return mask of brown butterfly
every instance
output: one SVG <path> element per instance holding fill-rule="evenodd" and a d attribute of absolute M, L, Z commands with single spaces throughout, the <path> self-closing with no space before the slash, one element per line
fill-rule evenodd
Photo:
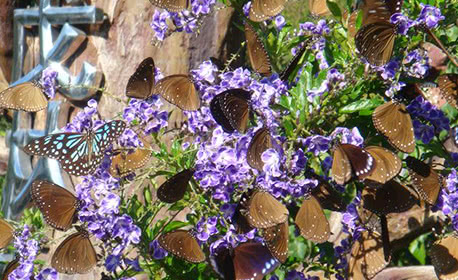
<path fill-rule="evenodd" d="M 259 228 L 263 229 L 272 227 L 285 222 L 288 218 L 289 213 L 286 207 L 280 202 L 267 192 L 259 190 L 255 190 L 247 202 L 246 210 L 241 212 L 243 213 L 252 227 Z"/>
<path fill-rule="evenodd" d="M 346 206 L 338 192 L 328 183 L 322 180 L 317 187 L 312 190 L 311 194 L 316 198 L 317 198 L 320 204 L 324 209 L 328 209 L 332 211 L 337 211 L 342 212 L 346 210 Z"/>
<path fill-rule="evenodd" d="M 126 88 L 126 96 L 132 98 L 141 99 L 145 99 L 149 98 L 152 94 L 152 90 L 155 84 L 155 67 L 154 60 L 150 57 L 143 60 L 137 67 L 135 72 L 131 76 L 128 81 Z"/>
<path fill-rule="evenodd" d="M 331 15 L 331 11 L 328 9 L 327 5 L 326 0 L 308 0 L 308 4 L 309 10 L 312 14 L 313 15 L 321 17 Z"/>
<path fill-rule="evenodd" d="M 166 77 L 161 80 L 154 86 L 153 91 L 154 93 L 159 95 L 170 103 L 176 106 L 185 111 L 194 111 L 199 109 L 201 104 L 200 97 L 198 92 L 191 78 L 187 75 L 178 74 L 176 75 L 171 75 Z"/>
<path fill-rule="evenodd" d="M 347 21 L 347 31 L 350 38 L 354 38 L 356 36 L 357 30 L 356 24 L 359 13 L 359 12 L 357 9 L 350 14 L 350 16 Z M 345 14 L 348 16 L 348 13 Z"/>
<path fill-rule="evenodd" d="M 4 270 L 3 274 L 1 279 L 4 280 L 8 280 L 9 276 L 19 265 L 19 261 L 17 258 L 8 263 Z"/>
<path fill-rule="evenodd" d="M 137 147 L 131 154 L 127 151 L 122 151 L 118 154 L 112 158 L 112 162 L 109 171 L 112 176 L 116 178 L 122 177 L 132 172 L 134 172 L 138 169 L 144 167 L 149 161 L 151 157 L 151 147 L 147 141 L 143 140 L 143 147 Z"/>
<path fill-rule="evenodd" d="M 385 260 L 381 235 L 374 231 L 362 231 L 359 239 L 355 241 L 352 247 L 349 263 L 349 279 L 360 280 L 372 278 L 387 266 L 389 262 Z"/>
<path fill-rule="evenodd" d="M 417 198 L 406 188 L 394 180 L 391 180 L 386 183 L 380 187 L 376 188 L 371 188 L 367 187 L 363 189 L 362 194 L 363 207 L 379 215 L 384 215 L 392 213 L 398 213 L 406 211 L 412 207 L 417 203 Z"/>
<path fill-rule="evenodd" d="M 29 112 L 37 112 L 47 108 L 48 101 L 45 95 L 41 86 L 36 82 L 26 82 L 12 87 L 10 87 L 0 92 L 0 107 L 9 109 L 26 111 Z"/>
<path fill-rule="evenodd" d="M 429 253 L 431 258 L 431 262 L 434 267 L 435 272 L 437 276 L 440 280 L 447 280 L 458 279 L 458 238 L 453 234 L 439 240 L 435 242 L 431 248 Z"/>
<path fill-rule="evenodd" d="M 226 133 L 232 133 L 236 130 L 241 133 L 245 133 L 247 129 L 250 112 L 250 101 L 251 95 L 249 92 L 242 89 L 230 89 L 217 95 L 211 100 L 210 107 L 210 112 L 215 120 L 223 129 Z"/>
<path fill-rule="evenodd" d="M 264 238 L 266 245 L 269 249 L 271 253 L 279 262 L 284 263 L 288 256 L 289 231 L 288 225 L 288 221 L 280 224 L 266 229 L 262 230 L 261 235 Z"/>
<path fill-rule="evenodd" d="M 284 5 L 286 2 L 286 0 L 253 0 L 250 8 L 249 15 L 249 19 L 255 22 L 259 22 L 264 21 L 279 14 L 284 9 Z"/>
<path fill-rule="evenodd" d="M 272 73 L 272 68 L 270 60 L 264 45 L 258 36 L 256 32 L 252 26 L 248 22 L 245 25 L 245 33 L 247 44 L 247 50 L 249 59 L 252 67 L 254 71 L 264 76 L 270 76 Z"/>
<path fill-rule="evenodd" d="M 151 4 L 157 7 L 165 9 L 168 11 L 173 12 L 179 12 L 190 7 L 190 1 L 188 0 L 150 0 Z"/>
<path fill-rule="evenodd" d="M 372 114 L 373 124 L 378 131 L 385 136 L 390 144 L 397 149 L 405 153 L 412 153 L 415 149 L 415 141 L 412 120 L 404 105 L 401 103 L 390 101 L 377 107 Z"/>
<path fill-rule="evenodd" d="M 329 223 L 318 200 L 312 195 L 304 200 L 296 216 L 295 221 L 296 225 L 299 227 L 301 235 L 305 238 L 312 241 L 317 243 L 321 243 L 325 242 L 329 239 L 330 235 L 330 228 Z"/>
<path fill-rule="evenodd" d="M 249 166 L 261 172 L 263 171 L 264 162 L 261 160 L 262 153 L 268 149 L 273 148 L 273 143 L 274 139 L 271 136 L 268 129 L 263 127 L 258 130 L 254 135 L 248 147 L 247 154 L 247 162 Z"/>
<path fill-rule="evenodd" d="M 406 160 L 407 167 L 409 168 L 412 184 L 416 190 L 420 195 L 421 199 L 427 202 L 428 204 L 433 205 L 435 204 L 438 197 L 441 189 L 445 184 L 443 176 L 439 174 L 429 166 L 425 163 L 415 158 L 408 156 Z"/>
<path fill-rule="evenodd" d="M 373 181 L 378 183 L 383 184 L 395 177 L 401 171 L 402 163 L 398 156 L 389 150 L 385 148 L 378 146 L 369 146 L 364 149 L 370 153 L 375 160 L 376 167 L 370 175 L 365 178 L 365 180 Z"/>
<path fill-rule="evenodd" d="M 81 206 L 81 202 L 70 192 L 64 188 L 50 182 L 41 180 L 36 180 L 32 183 L 31 192 L 32 200 L 33 200 L 42 213 L 47 223 L 56 229 L 64 231 L 68 230 L 77 219 L 77 214 Z"/>
<path fill-rule="evenodd" d="M 376 166 L 376 163 L 373 157 L 368 152 L 361 148 L 357 146 L 350 144 L 336 144 L 334 151 L 332 167 L 331 169 L 332 177 L 337 183 L 342 185 L 348 182 L 351 178 L 353 173 L 361 180 L 365 178 L 370 175 Z"/>
<path fill-rule="evenodd" d="M 192 167 L 191 169 L 186 169 L 176 174 L 163 183 L 157 190 L 157 197 L 162 201 L 168 203 L 174 203 L 182 199 L 186 191 L 189 182 L 192 178 L 195 171 Z"/>
<path fill-rule="evenodd" d="M 12 226 L 7 222 L 4 220 L 0 218 L 0 249 L 2 249 L 4 248 L 12 241 L 13 237 L 14 230 Z"/>
<path fill-rule="evenodd" d="M 189 262 L 195 263 L 199 263 L 205 261 L 205 255 L 203 252 L 194 236 L 186 230 L 174 230 L 176 231 L 169 232 L 165 234 L 160 235 L 158 239 L 159 245 L 172 254 Z"/>
<path fill-rule="evenodd" d="M 449 104 L 458 109 L 458 74 L 445 74 L 440 76 L 439 76 L 437 81 L 440 89 L 441 94 L 444 96 Z"/>
<path fill-rule="evenodd" d="M 79 228 L 77 232 L 72 234 L 68 237 L 58 246 L 53 255 L 51 261 L 51 266 L 59 272 L 67 274 L 84 274 L 93 269 L 97 262 L 97 256 L 94 248 L 89 238 L 89 234 L 86 230 Z"/>

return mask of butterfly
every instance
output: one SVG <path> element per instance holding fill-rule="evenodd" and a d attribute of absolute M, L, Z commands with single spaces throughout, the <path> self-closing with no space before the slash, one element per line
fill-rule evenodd
<path fill-rule="evenodd" d="M 420 195 L 421 199 L 425 201 L 431 205 L 435 204 L 440 192 L 441 188 L 445 185 L 444 178 L 429 166 L 425 163 L 415 158 L 409 156 L 406 158 L 406 162 L 411 178 L 412 184 L 416 190 Z"/>
<path fill-rule="evenodd" d="M 248 202 L 255 190 L 251 189 L 242 194 L 241 198 L 234 211 L 234 213 L 231 218 L 236 228 L 237 233 L 245 234 L 254 229 L 250 224 L 244 214 L 245 212 L 246 214 Z"/>
<path fill-rule="evenodd" d="M 379 215 L 384 215 L 392 213 L 398 213 L 406 211 L 412 207 L 417 203 L 417 198 L 406 188 L 394 180 L 390 180 L 381 186 L 377 188 L 371 188 L 367 187 L 363 189 L 362 194 L 363 207 Z"/>
<path fill-rule="evenodd" d="M 278 267 L 279 263 L 271 254 L 268 248 L 261 243 L 248 242 L 239 245 L 232 250 L 223 246 L 221 246 L 216 249 L 214 254 L 210 259 L 211 264 L 215 271 L 225 280 L 242 280 L 247 279 L 258 280 L 262 280 L 264 276 L 272 272 Z"/>
<path fill-rule="evenodd" d="M 349 279 L 371 279 L 388 265 L 389 262 L 385 260 L 381 235 L 374 231 L 364 231 L 360 233 L 360 238 L 353 243 L 349 261 Z"/>
<path fill-rule="evenodd" d="M 328 209 L 332 211 L 337 211 L 342 212 L 346 210 L 346 206 L 338 192 L 329 184 L 325 180 L 320 181 L 318 186 L 313 189 L 311 193 L 319 202 L 323 209 Z"/>
<path fill-rule="evenodd" d="M 165 9 L 170 12 L 179 12 L 190 7 L 190 1 L 188 0 L 150 0 L 150 3 L 155 6 L 161 8 Z"/>
<path fill-rule="evenodd" d="M 372 181 L 378 183 L 383 184 L 396 176 L 400 172 L 402 167 L 402 163 L 398 156 L 389 150 L 385 148 L 378 146 L 369 146 L 364 149 L 370 153 L 375 160 L 376 167 L 370 175 L 365 178 L 366 181 Z"/>
<path fill-rule="evenodd" d="M 163 183 L 157 190 L 157 197 L 162 201 L 168 203 L 174 203 L 182 199 L 186 191 L 189 182 L 192 178 L 194 174 L 195 170 L 192 168 L 186 169 L 176 174 Z"/>
<path fill-rule="evenodd" d="M 56 229 L 64 231 L 67 231 L 77 219 L 77 214 L 83 204 L 73 194 L 64 188 L 50 182 L 41 180 L 36 180 L 32 183 L 31 192 L 31 196 L 36 205 L 42 213 L 47 223 Z"/>
<path fill-rule="evenodd" d="M 176 106 L 185 111 L 194 111 L 199 109 L 201 104 L 200 97 L 198 92 L 191 78 L 187 75 L 178 74 L 168 76 L 160 80 L 153 88 L 153 92 L 158 94 L 170 103 Z"/>
<path fill-rule="evenodd" d="M 356 36 L 357 30 L 357 21 L 359 13 L 359 12 L 357 9 L 350 14 L 350 16 L 347 21 L 347 31 L 348 35 L 350 38 L 354 38 Z M 347 16 L 348 16 L 348 13 L 343 14 Z"/>
<path fill-rule="evenodd" d="M 116 120 L 104 124 L 93 131 L 89 131 L 87 134 L 77 133 L 60 133 L 47 135 L 34 140 L 24 147 L 25 152 L 32 155 L 44 156 L 58 160 L 64 170 L 72 175 L 81 176 L 87 175 L 93 173 L 100 164 L 104 156 L 105 149 L 118 137 L 122 134 L 126 126 L 124 122 L 120 120 Z"/>
<path fill-rule="evenodd" d="M 437 276 L 440 280 L 449 280 L 458 278 L 458 238 L 453 234 L 446 237 L 442 238 L 434 243 L 431 248 L 429 254 L 431 258 L 431 262 L 434 267 L 435 272 Z"/>
<path fill-rule="evenodd" d="M 152 90 L 155 84 L 155 67 L 154 60 L 150 57 L 143 60 L 137 67 L 135 72 L 131 76 L 128 81 L 126 88 L 126 96 L 132 98 L 141 99 L 145 99 L 149 98 L 152 94 Z"/>
<path fill-rule="evenodd" d="M 415 149 L 415 141 L 412 120 L 405 106 L 401 103 L 390 101 L 377 107 L 372 114 L 373 123 L 376 129 L 387 138 L 388 142 L 397 149 L 405 153 L 412 153 Z"/>
<path fill-rule="evenodd" d="M 9 279 L 9 275 L 19 266 L 19 260 L 17 259 L 15 259 L 10 262 L 9 262 L 5 268 L 1 279 L 3 280 L 7 280 Z"/>
<path fill-rule="evenodd" d="M 289 231 L 288 225 L 288 221 L 280 224 L 269 228 L 267 228 L 261 231 L 261 235 L 264 239 L 266 245 L 270 251 L 273 256 L 281 263 L 285 263 L 288 256 Z"/>
<path fill-rule="evenodd" d="M 249 60 L 254 71 L 264 76 L 270 76 L 272 73 L 272 68 L 271 64 L 270 59 L 264 45 L 258 36 L 256 32 L 252 26 L 248 22 L 245 25 L 245 33 L 247 44 L 247 49 Z M 258 1 L 260 2 L 264 0 Z"/>
<path fill-rule="evenodd" d="M 441 94 L 445 97 L 449 104 L 458 109 L 458 74 L 445 74 L 440 76 L 439 75 L 437 82 L 440 89 Z"/>
<path fill-rule="evenodd" d="M 138 147 L 131 153 L 124 151 L 122 151 L 118 154 L 112 158 L 112 162 L 109 171 L 112 176 L 116 178 L 125 176 L 130 173 L 135 171 L 140 168 L 144 167 L 149 161 L 151 157 L 151 146 L 147 142 L 143 140 L 143 147 Z"/>
<path fill-rule="evenodd" d="M 205 261 L 205 255 L 194 236 L 188 231 L 184 230 L 177 230 L 160 235 L 158 239 L 159 245 L 172 254 L 189 262 L 195 263 L 199 263 Z"/>
<path fill-rule="evenodd" d="M 258 130 L 254 135 L 248 147 L 247 154 L 247 162 L 249 166 L 261 172 L 263 171 L 264 162 L 263 162 L 261 157 L 264 152 L 268 149 L 273 148 L 273 144 L 274 140 L 271 136 L 268 129 L 264 127 Z"/>
<path fill-rule="evenodd" d="M 284 9 L 284 5 L 286 2 L 286 0 L 252 0 L 249 15 L 249 19 L 255 22 L 259 22 L 264 21 L 270 18 L 279 14 Z"/>
<path fill-rule="evenodd" d="M 210 103 L 210 112 L 215 120 L 222 128 L 226 133 L 232 133 L 236 130 L 241 133 L 245 133 L 248 125 L 250 110 L 250 101 L 251 95 L 249 92 L 242 89 L 230 89 L 215 96 Z"/>
<path fill-rule="evenodd" d="M 53 255 L 51 261 L 51 266 L 59 272 L 67 274 L 84 274 L 89 272 L 97 264 L 97 256 L 94 248 L 89 238 L 89 234 L 86 230 L 79 228 L 77 232 L 70 235 L 58 246 Z"/>
<path fill-rule="evenodd" d="M 4 248 L 12 241 L 13 237 L 14 230 L 12 226 L 7 222 L 4 220 L 0 218 L 0 249 L 2 249 Z"/>
<path fill-rule="evenodd" d="M 390 22 L 391 15 L 401 10 L 403 0 L 389 0 L 385 2 L 382 0 L 366 0 L 362 7 L 363 13 L 362 26 L 358 31 L 355 39 L 356 47 L 363 57 L 371 64 L 378 66 L 386 64 L 391 58 L 393 51 L 396 34 L 396 26 Z"/>
<path fill-rule="evenodd" d="M 308 4 L 309 10 L 312 14 L 312 15 L 319 16 L 327 16 L 331 15 L 331 11 L 328 9 L 327 5 L 326 0 L 308 0 Z"/>
<path fill-rule="evenodd" d="M 45 95 L 41 86 L 36 82 L 25 82 L 12 87 L 10 87 L 0 92 L 0 107 L 9 109 L 26 111 L 29 112 L 37 112 L 47 108 L 48 101 Z"/>
<path fill-rule="evenodd" d="M 242 212 L 245 216 L 252 227 L 264 229 L 283 223 L 287 221 L 289 213 L 286 207 L 269 193 L 265 191 L 259 190 L 255 190 L 251 196 L 248 200 L 246 204 L 246 210 Z"/>
<path fill-rule="evenodd" d="M 310 37 L 300 44 L 303 44 L 294 56 L 289 62 L 283 71 L 279 74 L 279 78 L 283 81 L 287 81 L 290 76 L 294 71 L 299 63 L 303 55 L 310 46 L 314 38 Z"/>
<path fill-rule="evenodd" d="M 342 185 L 346 183 L 352 178 L 353 171 L 360 180 L 365 178 L 370 175 L 376 166 L 376 163 L 372 155 L 363 149 L 357 146 L 350 144 L 337 144 L 334 150 L 333 161 L 331 170 L 332 174 L 332 178 L 336 181 L 336 183 Z"/>
<path fill-rule="evenodd" d="M 325 242 L 329 239 L 330 235 L 330 228 L 329 223 L 318 200 L 312 195 L 308 196 L 310 197 L 305 198 L 296 216 L 295 221 L 296 224 L 299 228 L 301 235 L 305 238 L 309 240 L 317 243 L 321 243 Z"/>

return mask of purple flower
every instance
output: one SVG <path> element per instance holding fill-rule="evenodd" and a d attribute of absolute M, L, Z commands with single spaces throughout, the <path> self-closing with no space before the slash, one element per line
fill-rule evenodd
<path fill-rule="evenodd" d="M 123 117 L 127 122 L 138 121 L 141 126 L 144 126 L 144 134 L 156 133 L 168 125 L 168 112 L 160 109 L 162 107 L 162 103 L 158 95 L 152 95 L 149 99 L 145 100 L 134 99 L 136 98 L 131 99 L 127 107 L 125 107 L 123 113 Z"/>
<path fill-rule="evenodd" d="M 329 145 L 331 140 L 329 137 L 327 137 L 319 135 L 313 135 L 315 136 L 311 136 L 307 137 L 304 141 L 304 144 L 307 148 L 307 152 L 312 152 L 317 157 L 320 153 L 328 151 L 330 147 Z"/>
<path fill-rule="evenodd" d="M 427 73 L 429 68 L 428 63 L 428 57 L 426 56 L 422 56 L 418 50 L 414 50 L 409 53 L 404 60 L 404 66 L 408 65 L 407 67 L 407 71 L 410 76 L 418 78 L 423 78 Z"/>
<path fill-rule="evenodd" d="M 450 121 L 444 113 L 421 96 L 416 97 L 407 107 L 408 112 L 410 113 L 413 118 L 418 118 L 421 120 L 430 122 L 435 128 L 435 132 L 439 132 L 443 130 L 450 130 Z M 420 124 L 419 126 L 417 122 L 418 128 L 420 128 Z M 421 128 L 425 129 L 424 127 Z"/>
<path fill-rule="evenodd" d="M 131 260 L 126 258 L 127 259 L 124 259 L 125 264 L 131 266 L 133 270 L 137 271 L 138 272 L 143 271 L 143 270 L 140 266 L 139 259 L 138 255 L 135 259 Z"/>
<path fill-rule="evenodd" d="M 39 247 L 37 240 L 33 239 L 30 233 L 29 226 L 25 224 L 22 231 L 18 231 L 14 236 L 14 246 L 16 250 L 19 255 L 19 266 L 10 274 L 8 279 L 29 279 L 33 274 L 34 261 L 38 253 Z"/>
<path fill-rule="evenodd" d="M 399 62 L 395 60 L 391 60 L 391 61 L 386 64 L 386 65 L 378 67 L 377 69 L 381 72 L 381 77 L 385 80 L 390 80 L 394 79 L 395 75 L 399 69 L 400 64 L 399 63 Z"/>
<path fill-rule="evenodd" d="M 115 269 L 119 266 L 121 261 L 120 256 L 118 256 L 110 254 L 106 259 L 105 262 L 104 266 L 106 267 L 107 271 L 111 272 L 115 271 Z"/>
<path fill-rule="evenodd" d="M 250 10 L 252 2 L 251 4 L 251 1 L 248 1 L 243 7 L 243 11 L 244 15 L 248 17 L 249 15 Z"/>
<path fill-rule="evenodd" d="M 391 83 L 389 89 L 385 91 L 385 95 L 390 98 L 394 96 L 396 92 L 399 92 L 405 85 L 405 83 L 403 82 L 396 82 L 396 81 Z"/>
<path fill-rule="evenodd" d="M 218 217 L 211 217 L 206 220 L 203 218 L 198 222 L 196 226 L 197 232 L 196 237 L 201 241 L 206 242 L 211 236 L 216 234 L 218 233 L 218 229 L 216 227 L 218 221 Z"/>
<path fill-rule="evenodd" d="M 280 30 L 285 26 L 286 22 L 285 18 L 281 15 L 279 15 L 275 17 L 274 21 L 276 26 L 278 30 Z"/>
<path fill-rule="evenodd" d="M 437 27 L 439 21 L 443 20 L 446 18 L 445 17 L 441 15 L 441 11 L 437 8 L 429 5 L 426 5 L 422 3 L 419 4 L 422 8 L 420 14 L 416 20 L 417 24 L 424 24 L 430 29 Z"/>
<path fill-rule="evenodd" d="M 168 254 L 168 252 L 162 248 L 157 240 L 155 240 L 151 242 L 149 246 L 150 247 L 150 251 L 152 251 L 152 254 L 153 258 L 157 260 L 165 258 Z"/>
<path fill-rule="evenodd" d="M 291 166 L 290 168 L 293 174 L 298 174 L 303 170 L 305 169 L 307 162 L 307 158 L 304 153 L 302 149 L 299 148 L 293 155 L 290 162 Z"/>
<path fill-rule="evenodd" d="M 44 91 L 49 98 L 52 99 L 55 97 L 56 84 L 56 80 L 58 75 L 58 72 L 57 72 L 50 67 L 47 68 L 43 70 L 41 78 L 40 83 L 44 90 Z"/>
<path fill-rule="evenodd" d="M 364 140 L 361 135 L 358 128 L 356 127 L 355 127 L 351 130 L 347 128 L 343 127 L 337 127 L 331 134 L 331 138 L 334 139 L 340 136 L 341 138 L 340 142 L 346 144 L 352 144 L 358 146 L 362 146 Z"/>
<path fill-rule="evenodd" d="M 304 280 L 306 279 L 303 273 L 295 270 L 292 270 L 288 272 L 285 277 L 285 280 Z"/>
<path fill-rule="evenodd" d="M 202 62 L 196 70 L 192 70 L 191 72 L 194 77 L 199 80 L 209 82 L 207 83 L 212 83 L 216 80 L 215 74 L 218 70 L 216 66 L 209 60 Z"/>
<path fill-rule="evenodd" d="M 97 112 L 97 103 L 98 102 L 93 99 L 92 99 L 88 101 L 87 106 L 74 117 L 71 122 L 67 124 L 64 128 L 62 128 L 63 132 L 82 132 L 85 130 L 91 129 L 97 123 L 92 121 L 93 117 Z"/>
<path fill-rule="evenodd" d="M 272 176 L 276 177 L 281 176 L 280 165 L 280 156 L 278 152 L 274 149 L 268 149 L 262 153 L 261 158 L 264 163 L 263 171 Z"/>
<path fill-rule="evenodd" d="M 391 23 L 397 26 L 397 31 L 398 33 L 403 35 L 407 35 L 408 30 L 414 25 L 414 21 L 411 20 L 406 16 L 401 13 L 394 13 L 391 17 L 390 19 Z"/>
<path fill-rule="evenodd" d="M 166 21 L 170 18 L 170 13 L 167 11 L 163 11 L 162 13 L 157 10 L 155 10 L 153 16 L 152 22 L 150 24 L 151 27 L 155 33 L 155 37 L 160 41 L 164 41 L 165 35 L 168 29 L 168 26 Z"/>
<path fill-rule="evenodd" d="M 417 119 L 414 119 L 413 122 L 414 133 L 416 138 L 417 139 L 421 140 L 423 143 L 428 144 L 434 137 L 434 127 L 432 126 L 426 125 L 422 123 Z"/>
<path fill-rule="evenodd" d="M 58 279 L 58 275 L 57 271 L 53 268 L 46 268 L 41 271 L 40 272 L 34 279 L 39 280 L 56 280 Z"/>
<path fill-rule="evenodd" d="M 98 210 L 99 214 L 103 215 L 104 214 L 115 214 L 119 213 L 119 209 L 118 208 L 120 204 L 120 200 L 119 196 L 113 193 L 109 193 L 108 195 L 104 197 L 100 204 L 100 208 Z"/>

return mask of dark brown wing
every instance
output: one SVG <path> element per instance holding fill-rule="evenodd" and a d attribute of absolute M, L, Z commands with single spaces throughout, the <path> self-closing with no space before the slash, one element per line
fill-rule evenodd
<path fill-rule="evenodd" d="M 40 86 L 35 83 L 31 82 L 26 82 L 6 89 L 0 93 L 0 107 L 9 109 L 26 111 L 29 112 L 37 112 L 47 108 L 48 101 Z"/>
<path fill-rule="evenodd" d="M 63 241 L 56 249 L 52 257 L 51 266 L 59 272 L 67 274 L 83 274 L 87 273 L 93 269 L 97 262 L 97 258 L 96 253 L 89 238 L 89 235 L 86 231 L 82 230 L 72 234 Z"/>
<path fill-rule="evenodd" d="M 318 200 L 312 195 L 302 201 L 303 202 L 296 216 L 295 221 L 296 225 L 298 226 L 303 237 L 314 242 L 321 243 L 325 242 L 329 239 L 330 235 L 330 228 L 329 223 Z"/>
<path fill-rule="evenodd" d="M 448 103 L 454 107 L 458 109 L 458 74 L 445 74 L 440 76 L 439 76 L 437 81 L 442 95 L 444 95 Z"/>
<path fill-rule="evenodd" d="M 280 202 L 267 192 L 263 191 L 255 191 L 248 201 L 248 208 L 244 214 L 247 218 L 250 225 L 256 228 L 260 228 L 265 229 L 283 223 L 287 220 L 289 213 L 286 207 Z"/>
<path fill-rule="evenodd" d="M 174 230 L 176 231 L 166 233 L 159 236 L 158 241 L 160 246 L 172 254 L 189 262 L 195 263 L 199 263 L 205 261 L 205 255 L 199 245 L 197 241 L 188 231 L 182 230 Z"/>
<path fill-rule="evenodd" d="M 454 235 L 450 235 L 435 242 L 431 248 L 429 253 L 431 258 L 431 262 L 434 267 L 436 275 L 439 279 L 444 280 L 458 279 L 458 238 Z"/>
<path fill-rule="evenodd" d="M 261 236 L 264 238 L 265 242 L 271 253 L 276 259 L 282 263 L 284 263 L 288 256 L 289 231 L 288 226 L 288 221 L 283 223 L 266 229 L 262 231 Z"/>
<path fill-rule="evenodd" d="M 190 0 L 150 0 L 151 4 L 157 7 L 165 9 L 171 12 L 179 12 L 190 7 Z"/>
<path fill-rule="evenodd" d="M 391 58 L 393 50 L 396 33 L 395 26 L 389 22 L 377 22 L 362 26 L 358 31 L 355 38 L 356 46 L 359 52 L 370 64 L 378 66 L 386 64 Z"/>
<path fill-rule="evenodd" d="M 9 262 L 4 270 L 3 274 L 1 279 L 4 280 L 8 280 L 8 276 L 19 266 L 19 260 L 17 259 L 12 260 L 14 261 Z"/>
<path fill-rule="evenodd" d="M 362 195 L 363 207 L 379 215 L 383 215 L 391 213 L 398 213 L 406 211 L 415 205 L 417 201 L 416 197 L 407 189 L 394 180 L 391 180 L 386 183 L 380 187 L 376 188 L 371 188 L 367 187 L 362 191 Z"/>
<path fill-rule="evenodd" d="M 376 167 L 376 163 L 373 157 L 368 152 L 361 148 L 357 146 L 350 144 L 340 144 L 340 147 L 346 155 L 353 171 L 357 177 L 361 180 L 365 178 L 371 174 Z"/>
<path fill-rule="evenodd" d="M 244 243 L 236 247 L 233 251 L 233 257 L 232 255 L 235 276 L 235 280 L 262 280 L 266 274 L 271 272 L 276 269 L 279 263 L 271 254 L 269 249 L 261 243 L 253 243 Z"/>
<path fill-rule="evenodd" d="M 284 9 L 284 5 L 286 2 L 286 0 L 253 0 L 251 4 L 249 15 L 249 19 L 255 22 L 259 22 L 264 21 L 272 17 L 277 15 Z"/>
<path fill-rule="evenodd" d="M 378 183 L 383 184 L 395 177 L 400 171 L 402 166 L 402 163 L 398 156 L 389 150 L 385 148 L 378 146 L 369 146 L 364 149 L 371 154 L 375 160 L 376 167 L 373 171 L 365 180 L 374 181 Z"/>
<path fill-rule="evenodd" d="M 0 249 L 2 249 L 6 247 L 12 240 L 13 238 L 13 234 L 14 230 L 11 225 L 4 220 L 0 218 Z"/>
<path fill-rule="evenodd" d="M 32 185 L 31 190 L 32 199 L 35 203 L 42 213 L 47 223 L 56 229 L 66 231 L 72 226 L 73 222 L 76 217 L 78 209 L 80 203 L 74 195 L 66 189 L 47 181 L 35 180 Z"/>
<path fill-rule="evenodd" d="M 375 232 L 365 231 L 360 234 L 361 235 L 360 239 L 355 241 L 352 247 L 349 263 L 349 279 L 371 279 L 388 265 L 389 262 L 385 260 L 381 235 Z"/>
<path fill-rule="evenodd" d="M 419 160 L 409 156 L 406 160 L 407 167 L 409 168 L 412 184 L 417 191 L 420 195 L 421 199 L 434 206 L 439 195 L 441 189 L 444 185 L 444 178 L 425 163 Z"/>
<path fill-rule="evenodd" d="M 117 155 L 112 158 L 112 162 L 109 170 L 110 174 L 114 177 L 122 177 L 132 172 L 134 172 L 138 169 L 144 167 L 148 163 L 151 158 L 151 148 L 147 141 L 141 141 L 145 145 L 142 147 L 138 147 L 134 152 L 129 154 L 128 152 L 124 151 Z"/>
<path fill-rule="evenodd" d="M 321 206 L 325 209 L 329 209 L 329 210 L 342 212 L 346 210 L 346 206 L 341 197 L 339 193 L 335 190 L 334 190 L 332 186 L 326 182 L 320 182 L 318 186 L 312 190 L 312 195 L 317 198 Z"/>
<path fill-rule="evenodd" d="M 390 144 L 399 150 L 406 153 L 412 153 L 415 149 L 415 141 L 412 120 L 404 105 L 400 103 L 394 103 L 393 101 L 389 101 L 375 109 L 372 115 L 373 122 L 376 129 L 387 138 Z"/>
<path fill-rule="evenodd" d="M 140 99 L 146 99 L 151 96 L 153 87 L 155 83 L 155 65 L 153 59 L 149 57 L 143 60 L 137 67 L 135 72 L 131 76 L 128 81 L 126 88 L 126 96 L 128 97 Z"/>
<path fill-rule="evenodd" d="M 192 169 L 186 169 L 176 174 L 170 178 L 160 186 L 157 192 L 157 195 L 160 200 L 167 203 L 174 203 L 182 199 L 186 191 L 189 182 L 193 176 L 195 170 L 191 168 Z"/>
<path fill-rule="evenodd" d="M 249 166 L 262 172 L 263 170 L 264 163 L 261 158 L 263 152 L 270 148 L 273 148 L 273 140 L 267 128 L 260 128 L 255 134 L 252 139 L 248 147 L 247 154 L 247 162 Z"/>
<path fill-rule="evenodd" d="M 198 92 L 193 82 L 188 75 L 171 75 L 166 77 L 159 81 L 153 89 L 154 94 L 160 94 L 164 99 L 180 108 L 181 109 L 187 111 L 194 111 L 200 109 L 200 97 Z"/>
<path fill-rule="evenodd" d="M 242 89 L 232 89 L 222 93 L 218 96 L 221 109 L 225 117 L 229 122 L 232 128 L 240 132 L 241 133 L 245 133 L 248 125 L 249 117 L 249 103 L 251 96 L 249 92 Z"/>
<path fill-rule="evenodd" d="M 246 22 L 245 27 L 245 33 L 247 44 L 247 50 L 249 59 L 253 70 L 260 74 L 264 76 L 270 76 L 272 73 L 272 69 L 270 59 L 265 48 L 263 43 L 259 38 L 256 32 L 250 24 Z M 262 2 L 263 0 L 258 1 Z"/>
<path fill-rule="evenodd" d="M 390 8 L 392 5 L 387 3 L 383 0 L 364 0 L 362 4 L 361 9 L 363 11 L 362 26 L 368 25 L 373 23 L 384 22 L 390 22 L 390 18 L 392 14 Z M 393 0 L 389 0 L 388 2 Z"/>

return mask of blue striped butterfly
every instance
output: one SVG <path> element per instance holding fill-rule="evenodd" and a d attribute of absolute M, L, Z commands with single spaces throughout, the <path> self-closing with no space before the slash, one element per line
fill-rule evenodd
<path fill-rule="evenodd" d="M 86 133 L 60 133 L 48 135 L 34 140 L 24 147 L 24 151 L 29 154 L 49 157 L 58 160 L 64 170 L 72 175 L 81 176 L 87 175 L 94 172 L 101 162 L 103 158 L 105 149 L 118 137 L 122 134 L 126 126 L 124 122 L 120 120 L 116 120 L 104 124 L 93 131 Z"/>

